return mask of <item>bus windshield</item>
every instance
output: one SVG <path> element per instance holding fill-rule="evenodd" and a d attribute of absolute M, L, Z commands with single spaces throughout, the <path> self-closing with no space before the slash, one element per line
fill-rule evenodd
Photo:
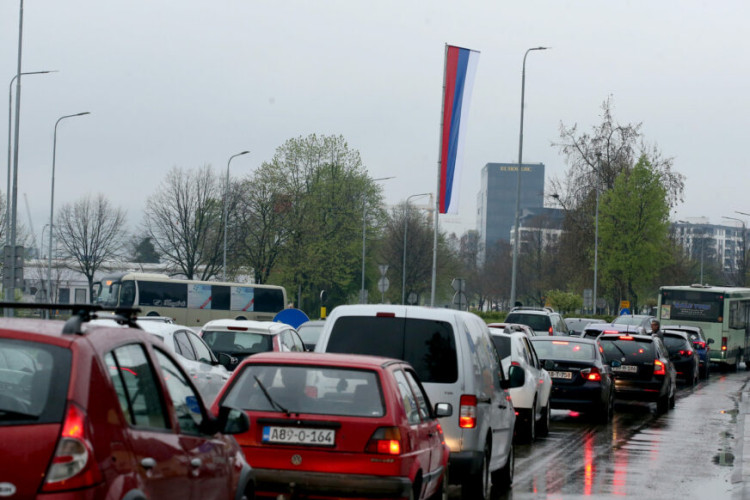
<path fill-rule="evenodd" d="M 96 296 L 94 303 L 104 306 L 117 306 L 118 304 L 119 291 L 121 286 L 121 282 L 109 279 L 104 279 L 99 284 Z"/>
<path fill-rule="evenodd" d="M 661 318 L 666 320 L 689 321 L 699 321 L 721 323 L 723 319 L 722 315 L 724 299 L 724 293 L 686 290 L 663 290 L 661 304 Z"/>

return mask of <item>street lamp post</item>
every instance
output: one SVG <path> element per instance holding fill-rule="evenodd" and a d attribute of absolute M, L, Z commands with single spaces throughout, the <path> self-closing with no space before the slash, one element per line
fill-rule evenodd
<path fill-rule="evenodd" d="M 523 58 L 522 73 L 521 113 L 520 122 L 517 180 L 517 195 L 515 211 L 514 244 L 513 250 L 512 269 L 510 305 L 514 306 L 516 299 L 517 263 L 518 259 L 519 243 L 520 202 L 521 190 L 521 169 L 522 161 L 523 139 L 524 108 L 525 86 L 525 69 L 526 57 L 530 51 L 541 50 L 546 50 L 550 47 L 537 47 L 527 49 Z"/>
<path fill-rule="evenodd" d="M 745 286 L 745 275 L 746 271 L 745 266 L 745 257 L 746 247 L 745 243 L 746 233 L 746 224 L 744 220 L 737 218 L 726 216 L 721 216 L 723 218 L 736 221 L 741 223 L 742 227 L 742 259 L 740 269 L 740 282 L 738 286 Z M 735 213 L 746 215 L 741 212 L 737 212 Z"/>
<path fill-rule="evenodd" d="M 367 202 L 365 194 L 363 192 L 363 220 L 362 243 L 362 259 L 361 280 L 360 303 L 366 303 L 365 296 L 365 268 L 366 246 L 366 212 Z M 374 182 L 387 180 L 395 178 L 395 176 L 388 177 L 384 177 L 371 180 Z"/>
<path fill-rule="evenodd" d="M 250 153 L 250 151 L 243 151 L 230 157 L 227 163 L 226 178 L 225 184 L 224 207 L 223 213 L 224 217 L 223 238 L 223 257 L 222 276 L 222 280 L 226 282 L 226 270 L 227 248 L 227 236 L 228 214 L 229 177 L 230 164 L 233 158 Z"/>
<path fill-rule="evenodd" d="M 90 114 L 90 112 L 82 112 L 76 114 L 66 115 L 59 118 L 55 123 L 53 139 L 53 158 L 52 165 L 51 186 L 49 232 L 48 242 L 49 248 L 47 282 L 48 280 L 47 301 L 52 303 L 52 256 L 54 229 L 53 219 L 54 215 L 54 197 L 55 175 L 56 149 L 56 137 L 58 124 L 64 119 L 86 115 Z"/>
<path fill-rule="evenodd" d="M 8 135 L 7 155 L 8 157 L 7 182 L 6 197 L 6 225 L 5 229 L 6 233 L 5 238 L 5 244 L 10 245 L 10 225 L 11 197 L 7 195 L 11 192 L 11 174 L 12 170 L 11 155 L 12 150 L 11 146 L 12 118 L 12 87 L 19 75 L 17 74 L 11 79 L 9 87 Z M 57 70 L 48 70 L 46 71 L 24 72 L 19 74 L 22 76 L 29 75 L 53 73 Z"/>
<path fill-rule="evenodd" d="M 597 162 L 596 181 L 595 188 L 596 192 L 595 213 L 595 242 L 594 265 L 593 297 L 593 309 L 595 315 L 597 311 L 597 289 L 598 267 L 598 224 L 599 216 L 598 218 L 599 208 L 599 182 L 601 167 L 601 152 L 596 152 Z"/>
<path fill-rule="evenodd" d="M 430 195 L 432 193 L 422 193 L 409 196 L 406 200 L 404 218 L 404 232 L 403 251 L 402 274 L 402 304 L 405 304 L 405 292 L 406 270 L 406 259 L 407 237 L 408 218 L 409 210 L 409 200 L 413 198 Z"/>

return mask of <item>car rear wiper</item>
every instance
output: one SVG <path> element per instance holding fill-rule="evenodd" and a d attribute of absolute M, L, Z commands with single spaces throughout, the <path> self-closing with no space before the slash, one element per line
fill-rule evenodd
<path fill-rule="evenodd" d="M 254 378 L 258 384 L 258 385 L 267 399 L 271 406 L 283 412 L 288 416 L 291 415 L 288 409 L 287 409 L 273 399 L 265 387 L 259 379 L 257 375 L 254 375 Z"/>

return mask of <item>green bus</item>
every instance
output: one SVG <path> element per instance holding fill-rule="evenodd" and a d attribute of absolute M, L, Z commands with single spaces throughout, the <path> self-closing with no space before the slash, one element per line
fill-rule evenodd
<path fill-rule="evenodd" d="M 750 288 L 745 288 L 694 284 L 687 286 L 664 286 L 660 288 L 657 316 L 663 328 L 674 325 L 700 326 L 707 338 L 713 339 L 709 353 L 710 361 L 735 371 L 743 360 L 747 367 L 750 356 Z"/>
<path fill-rule="evenodd" d="M 285 308 L 287 298 L 285 288 L 280 286 L 175 279 L 163 274 L 140 273 L 132 272 L 105 276 L 95 284 L 94 303 L 106 306 L 139 307 L 144 316 L 158 316 L 169 317 L 178 324 L 189 326 L 201 326 L 210 320 L 219 319 L 239 319 L 272 321 L 275 315 Z"/>

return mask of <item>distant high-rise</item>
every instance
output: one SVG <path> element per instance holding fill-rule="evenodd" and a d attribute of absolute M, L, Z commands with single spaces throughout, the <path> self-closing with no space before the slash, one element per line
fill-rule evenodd
<path fill-rule="evenodd" d="M 500 240 L 510 241 L 511 231 L 514 227 L 517 189 L 518 163 L 487 163 L 481 170 L 481 186 L 477 201 L 477 228 L 481 243 L 486 248 Z M 533 164 L 523 163 L 521 167 L 521 189 L 520 206 L 521 210 L 544 207 L 544 192 L 545 165 L 541 163 Z"/>

